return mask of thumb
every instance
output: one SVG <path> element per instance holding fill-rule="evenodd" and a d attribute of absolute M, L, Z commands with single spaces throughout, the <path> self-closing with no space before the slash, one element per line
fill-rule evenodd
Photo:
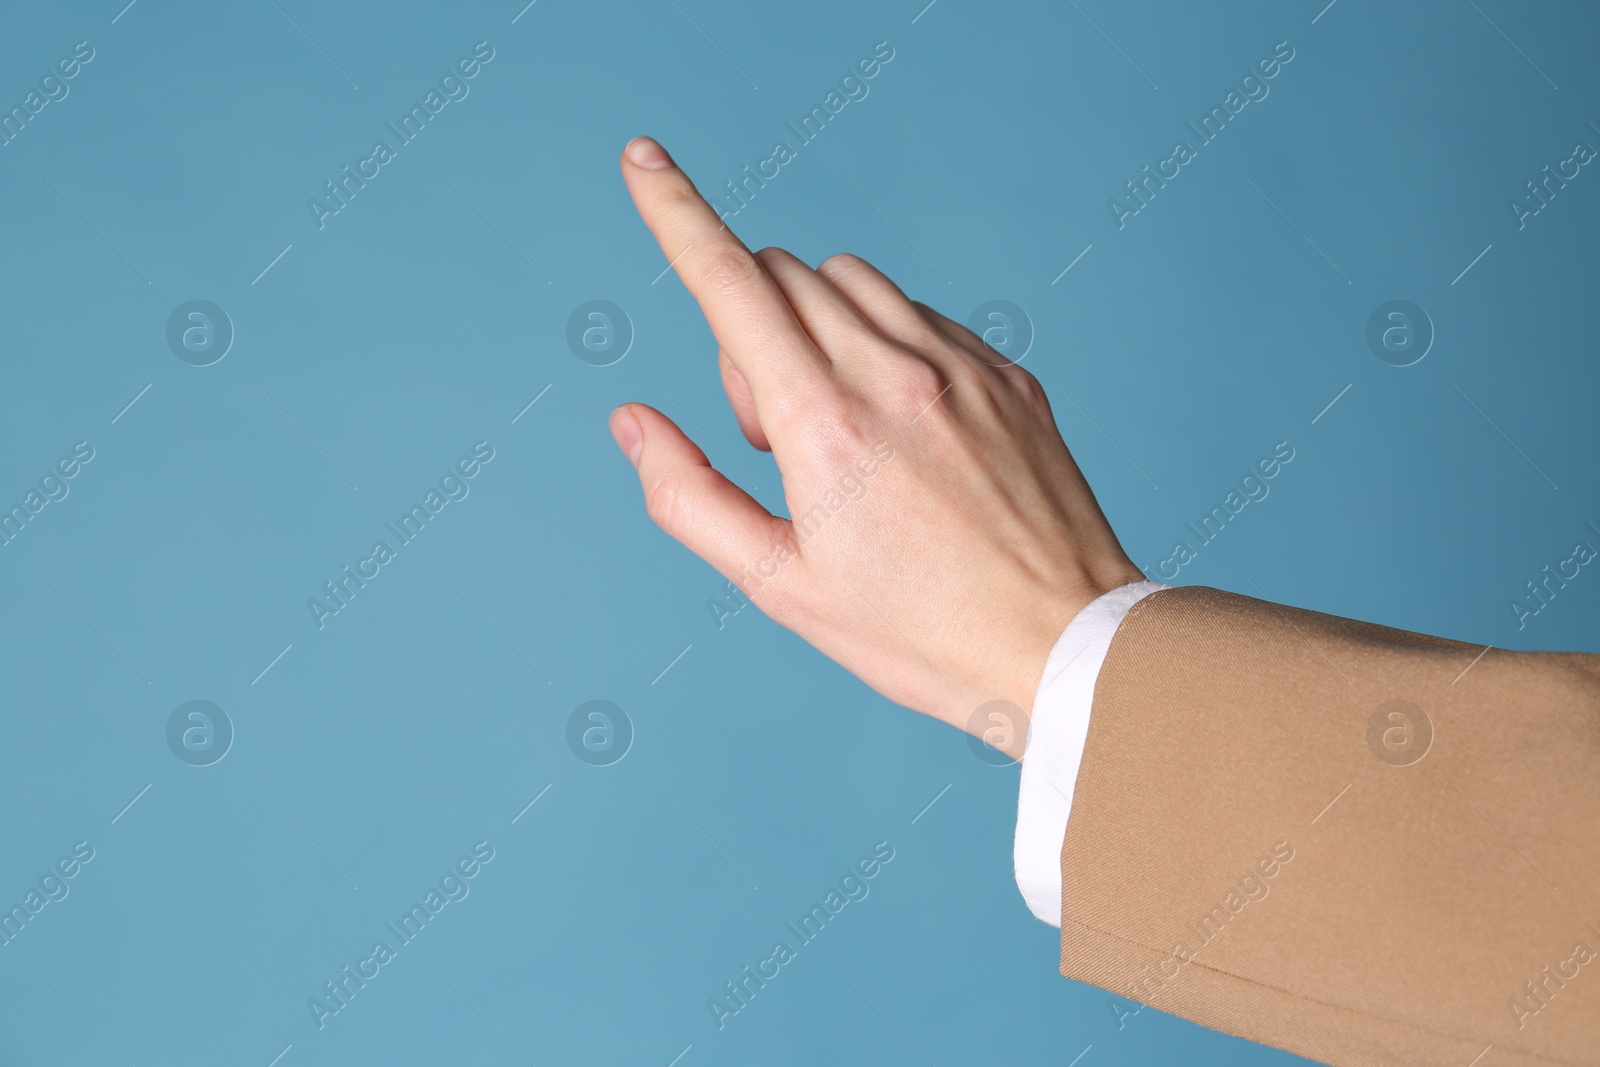
<path fill-rule="evenodd" d="M 660 528 L 737 584 L 755 559 L 772 555 L 775 546 L 793 545 L 791 523 L 773 515 L 711 465 L 704 453 L 668 417 L 646 405 L 632 402 L 614 410 L 609 425 L 620 449 L 635 464 L 644 493 L 647 513 Z"/>

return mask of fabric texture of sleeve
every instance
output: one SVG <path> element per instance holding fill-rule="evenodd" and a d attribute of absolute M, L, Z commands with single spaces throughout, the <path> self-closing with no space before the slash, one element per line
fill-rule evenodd
<path fill-rule="evenodd" d="M 1600 656 L 1486 648 L 1274 604 L 1212 589 L 1186 586 L 1147 596 L 1122 619 L 1099 673 L 1062 848 L 1061 974 L 1194 1022 L 1338 1067 L 1404 1063 L 1418 1067 L 1600 1066 Z"/>

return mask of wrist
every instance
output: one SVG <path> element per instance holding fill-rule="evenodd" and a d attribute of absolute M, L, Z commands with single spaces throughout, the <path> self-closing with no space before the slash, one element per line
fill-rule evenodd
<path fill-rule="evenodd" d="M 984 691 L 992 695 L 974 709 L 969 719 L 955 724 L 1020 763 L 1026 749 L 1035 702 L 1044 682 L 1047 663 L 1062 636 L 1085 609 L 1106 594 L 1133 583 L 1145 581 L 1146 576 L 1125 558 L 1083 568 L 1070 579 L 1062 578 L 1032 598 L 1031 622 L 1022 630 L 1026 636 L 1013 655 L 992 665 L 1001 669 Z"/>
<path fill-rule="evenodd" d="M 1032 655 L 1021 679 L 1023 697 L 1020 703 L 1030 716 L 1044 679 L 1045 667 L 1052 651 L 1068 628 L 1089 606 L 1107 594 L 1132 583 L 1144 581 L 1146 577 L 1126 556 L 1087 563 L 1078 579 L 1059 600 L 1054 611 L 1050 612 L 1035 641 Z"/>

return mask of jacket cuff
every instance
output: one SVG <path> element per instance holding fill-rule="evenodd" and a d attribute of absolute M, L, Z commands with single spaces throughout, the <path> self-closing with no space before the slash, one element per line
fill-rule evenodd
<path fill-rule="evenodd" d="M 1062 911 L 1061 853 L 1075 784 L 1087 736 L 1096 680 L 1118 627 L 1129 610 L 1142 598 L 1169 587 L 1157 582 L 1144 581 L 1127 584 L 1101 596 L 1079 611 L 1053 647 L 1035 696 L 1021 769 L 1014 849 L 1015 876 L 1020 890 L 1032 913 L 1041 920 L 1059 928 Z"/>

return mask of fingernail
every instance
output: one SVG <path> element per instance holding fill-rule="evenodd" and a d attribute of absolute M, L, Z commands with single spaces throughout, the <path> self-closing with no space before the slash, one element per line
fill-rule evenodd
<path fill-rule="evenodd" d="M 625 150 L 628 157 L 634 164 L 647 169 L 660 169 L 672 165 L 672 160 L 665 150 L 652 138 L 645 136 L 639 136 L 630 141 Z"/>
<path fill-rule="evenodd" d="M 638 420 L 625 406 L 613 412 L 609 421 L 610 429 L 619 448 L 628 458 L 630 462 L 636 466 L 642 449 L 642 429 Z"/>

